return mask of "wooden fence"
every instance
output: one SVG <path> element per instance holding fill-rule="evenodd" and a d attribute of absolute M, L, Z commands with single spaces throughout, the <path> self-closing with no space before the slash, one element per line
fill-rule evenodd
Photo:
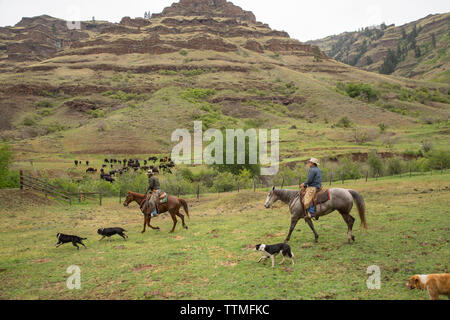
<path fill-rule="evenodd" d="M 42 193 L 47 197 L 51 197 L 68 203 L 72 206 L 72 198 L 76 197 L 80 203 L 81 202 L 87 199 L 96 200 L 92 196 L 99 195 L 99 205 L 102 206 L 102 193 L 89 193 L 83 192 L 73 193 L 69 193 L 63 190 L 52 185 L 47 182 L 35 177 L 26 174 L 20 169 L 20 189 L 28 188 L 38 192 Z"/>

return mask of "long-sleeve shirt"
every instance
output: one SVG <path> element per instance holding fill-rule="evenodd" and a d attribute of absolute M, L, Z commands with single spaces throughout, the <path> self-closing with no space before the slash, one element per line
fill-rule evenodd
<path fill-rule="evenodd" d="M 160 184 L 158 179 L 153 176 L 150 176 L 148 180 L 149 185 L 147 190 L 147 194 L 149 191 L 158 190 L 160 189 Z"/>
<path fill-rule="evenodd" d="M 304 184 L 308 187 L 312 187 L 321 188 L 322 186 L 322 171 L 317 167 L 311 167 L 309 171 L 307 180 L 306 181 Z"/>

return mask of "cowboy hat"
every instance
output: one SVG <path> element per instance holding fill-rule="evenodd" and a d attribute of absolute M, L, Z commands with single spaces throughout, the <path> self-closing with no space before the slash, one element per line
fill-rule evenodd
<path fill-rule="evenodd" d="M 314 158 L 312 158 L 308 161 L 317 165 L 319 165 L 320 164 L 318 159 Z"/>

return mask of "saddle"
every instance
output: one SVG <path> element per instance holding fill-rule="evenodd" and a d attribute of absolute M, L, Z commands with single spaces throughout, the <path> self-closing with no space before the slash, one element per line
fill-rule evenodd
<path fill-rule="evenodd" d="M 324 190 L 323 188 L 320 188 L 316 193 L 312 201 L 313 206 L 319 205 L 331 200 L 331 197 L 329 189 Z M 306 189 L 302 189 L 300 195 L 301 199 L 303 199 L 305 195 L 306 191 Z"/>
<path fill-rule="evenodd" d="M 326 202 L 330 200 L 331 200 L 330 189 L 324 190 L 321 188 L 316 194 L 313 200 L 313 204 L 314 206 L 325 203 Z"/>

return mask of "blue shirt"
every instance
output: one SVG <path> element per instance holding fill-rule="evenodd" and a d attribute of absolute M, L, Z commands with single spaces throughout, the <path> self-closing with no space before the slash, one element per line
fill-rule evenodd
<path fill-rule="evenodd" d="M 312 187 L 321 188 L 322 186 L 322 172 L 319 167 L 313 166 L 315 167 L 310 168 L 308 175 L 307 181 L 303 184 L 308 187 Z"/>

